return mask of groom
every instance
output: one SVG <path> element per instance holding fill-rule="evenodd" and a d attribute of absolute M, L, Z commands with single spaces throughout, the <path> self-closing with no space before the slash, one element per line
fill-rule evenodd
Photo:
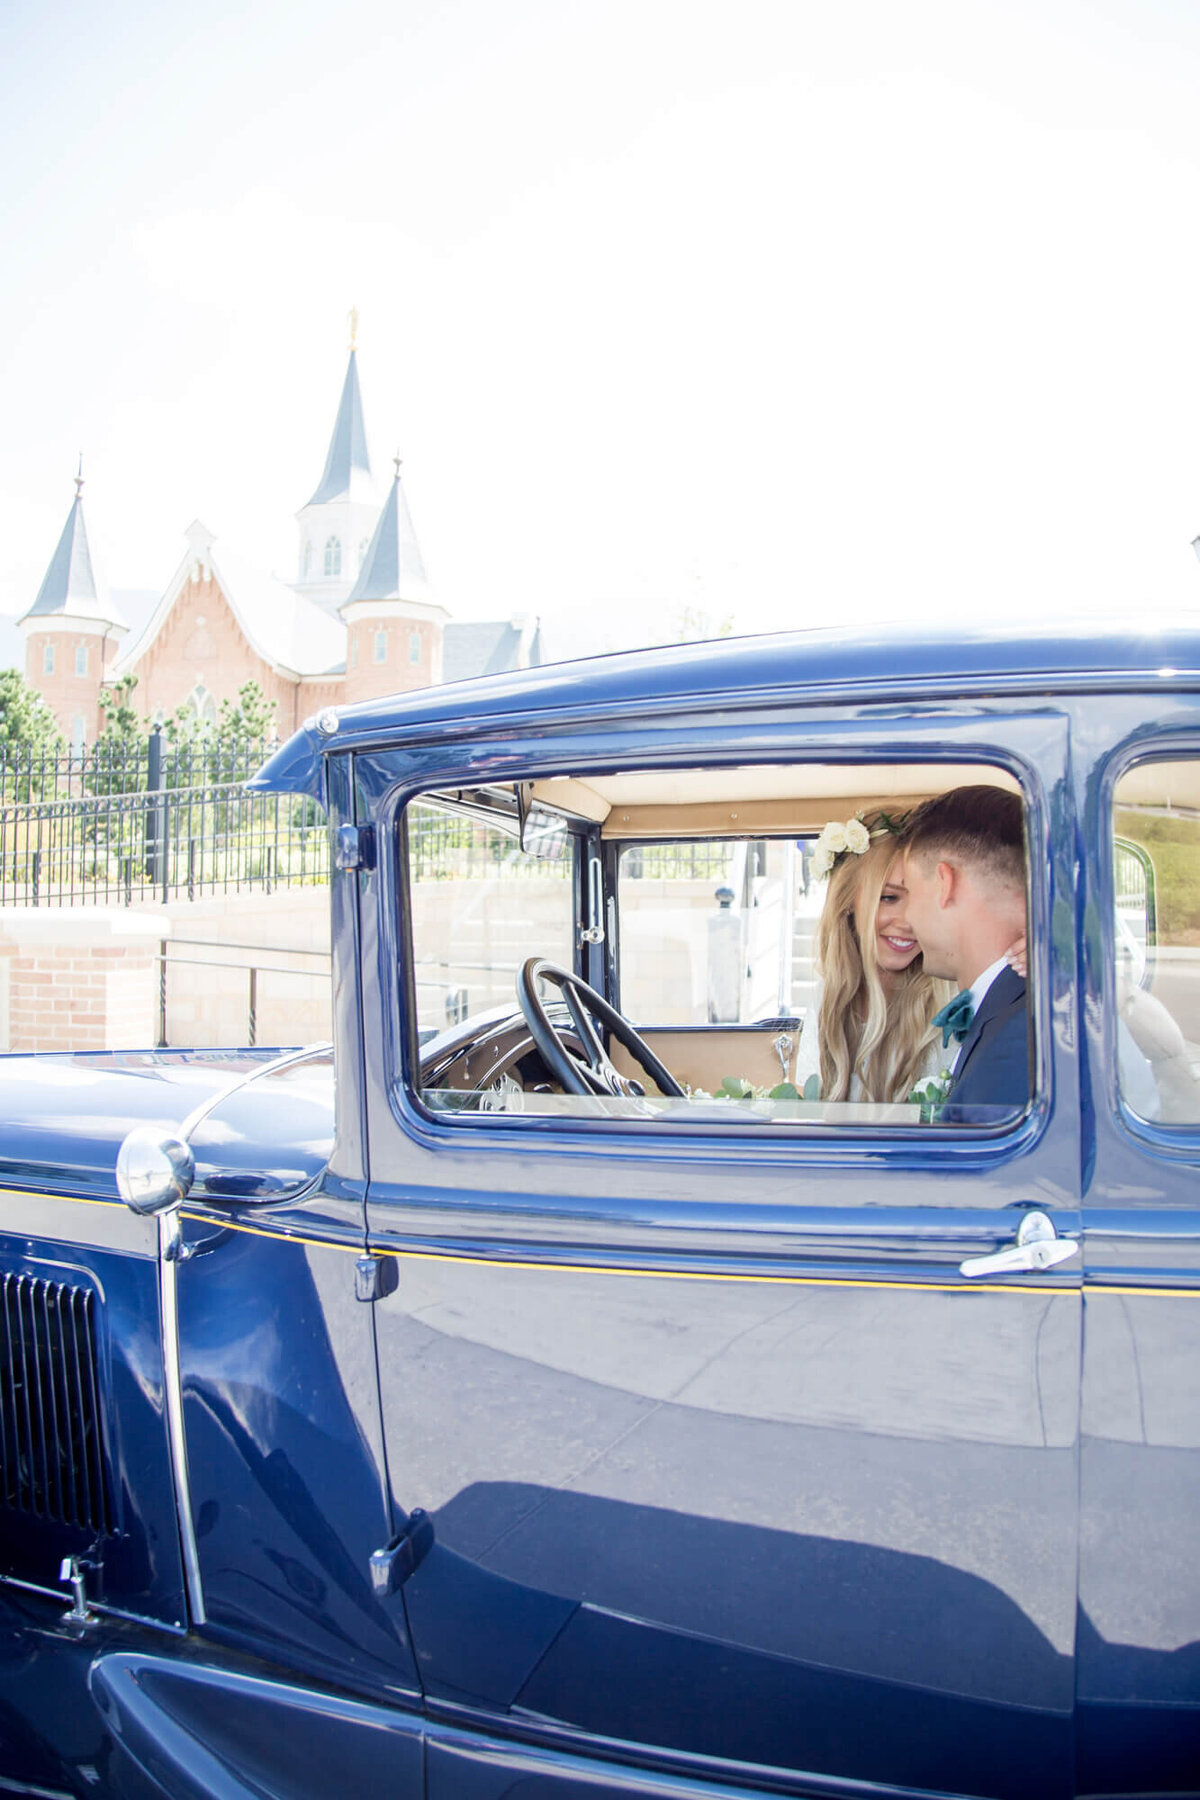
<path fill-rule="evenodd" d="M 914 812 L 902 833 L 903 879 L 908 894 L 903 923 L 896 921 L 892 929 L 907 932 L 921 945 L 925 973 L 952 981 L 962 991 L 947 1009 L 947 1059 L 954 1059 L 949 1101 L 940 1116 L 946 1122 L 974 1117 L 976 1107 L 1022 1109 L 1031 1096 L 1031 1065 L 1025 979 L 1008 966 L 1005 953 L 1025 931 L 1025 862 L 1022 801 L 1019 795 L 983 785 L 955 788 L 925 803 Z"/>

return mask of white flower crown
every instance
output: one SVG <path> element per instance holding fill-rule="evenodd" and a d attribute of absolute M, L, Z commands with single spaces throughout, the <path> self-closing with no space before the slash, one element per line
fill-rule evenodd
<path fill-rule="evenodd" d="M 860 813 L 844 822 L 828 821 L 819 835 L 812 857 L 811 869 L 814 879 L 822 880 L 831 872 L 840 856 L 846 853 L 860 856 L 866 852 L 873 838 L 895 834 L 896 827 L 886 818 L 875 829 L 868 829 Z"/>

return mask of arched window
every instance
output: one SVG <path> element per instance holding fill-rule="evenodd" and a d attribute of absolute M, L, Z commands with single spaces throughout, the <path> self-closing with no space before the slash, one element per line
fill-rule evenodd
<path fill-rule="evenodd" d="M 415 665 L 420 663 L 422 652 L 422 643 L 420 631 L 412 630 L 409 636 L 409 663 Z"/>
<path fill-rule="evenodd" d="M 375 630 L 373 644 L 373 659 L 376 664 L 387 663 L 387 630 L 382 628 Z"/>
<path fill-rule="evenodd" d="M 341 575 L 342 561 L 342 554 L 340 540 L 335 536 L 331 536 L 326 542 L 324 550 L 324 574 L 326 578 L 337 577 Z"/>
<path fill-rule="evenodd" d="M 43 654 L 43 675 L 53 675 L 55 671 L 55 644 L 51 641 L 45 644 Z"/>
<path fill-rule="evenodd" d="M 201 722 L 207 724 L 215 724 L 217 719 L 217 707 L 213 695 L 203 684 L 198 682 L 184 703 L 184 708 L 192 713 Z"/>
<path fill-rule="evenodd" d="M 81 643 L 76 646 L 75 655 L 75 676 L 80 677 L 86 677 L 89 669 L 89 650 L 87 644 Z"/>

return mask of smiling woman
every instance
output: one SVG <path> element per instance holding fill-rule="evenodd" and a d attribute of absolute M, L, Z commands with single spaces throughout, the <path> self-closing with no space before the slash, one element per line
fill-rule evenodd
<path fill-rule="evenodd" d="M 797 1061 L 796 1082 L 803 1087 L 814 1076 L 825 1101 L 900 1101 L 943 1072 L 947 1061 L 932 1017 L 951 996 L 948 984 L 935 982 L 924 970 L 921 948 L 903 920 L 907 895 L 900 838 L 904 807 L 898 804 L 838 828 L 843 849 L 831 852 L 831 870 L 815 943 L 815 959 L 821 983 L 805 1018 Z"/>

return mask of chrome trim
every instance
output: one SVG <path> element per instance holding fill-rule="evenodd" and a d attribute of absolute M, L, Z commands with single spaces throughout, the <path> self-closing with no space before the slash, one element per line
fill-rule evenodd
<path fill-rule="evenodd" d="M 179 1264 L 189 1258 L 190 1248 L 184 1241 L 177 1207 L 170 1212 L 159 1214 L 159 1292 L 163 1347 L 164 1391 L 177 1520 L 187 1595 L 192 1624 L 207 1622 L 191 1499 L 190 1479 L 183 1411 L 178 1323 L 177 1276 Z M 202 1121 L 223 1101 L 262 1076 L 310 1057 L 332 1047 L 324 1042 L 283 1054 L 230 1080 L 196 1107 L 179 1126 L 179 1136 L 185 1144 Z"/>
<path fill-rule="evenodd" d="M 960 1273 L 969 1278 L 998 1274 L 1036 1272 L 1052 1267 L 1080 1253 L 1079 1240 L 1067 1236 L 1059 1237 L 1050 1218 L 1040 1210 L 1032 1210 L 1023 1215 L 1016 1236 L 1015 1244 L 993 1253 L 968 1258 L 960 1263 Z"/>
<path fill-rule="evenodd" d="M 178 1134 L 186 1143 L 201 1122 L 218 1106 L 238 1091 L 264 1076 L 334 1048 L 331 1041 L 320 1041 L 280 1055 L 247 1072 L 239 1073 L 198 1105 L 183 1121 L 178 1128 Z"/>
<path fill-rule="evenodd" d="M 183 1414 L 178 1326 L 177 1281 L 181 1233 L 179 1217 L 175 1213 L 159 1216 L 159 1282 L 164 1374 L 164 1390 L 177 1519 L 186 1588 L 192 1624 L 204 1624 L 206 1616 L 191 1501 L 190 1482 Z"/>
<path fill-rule="evenodd" d="M 97 1614 L 146 1626 L 176 1636 L 186 1636 L 186 1625 L 181 1622 L 170 1622 L 98 1601 L 89 1601 L 90 1610 Z M 62 1606 L 69 1597 L 60 1589 L 51 1589 L 23 1579 L 0 1573 L 0 1586 L 14 1589 L 56 1602 Z"/>

